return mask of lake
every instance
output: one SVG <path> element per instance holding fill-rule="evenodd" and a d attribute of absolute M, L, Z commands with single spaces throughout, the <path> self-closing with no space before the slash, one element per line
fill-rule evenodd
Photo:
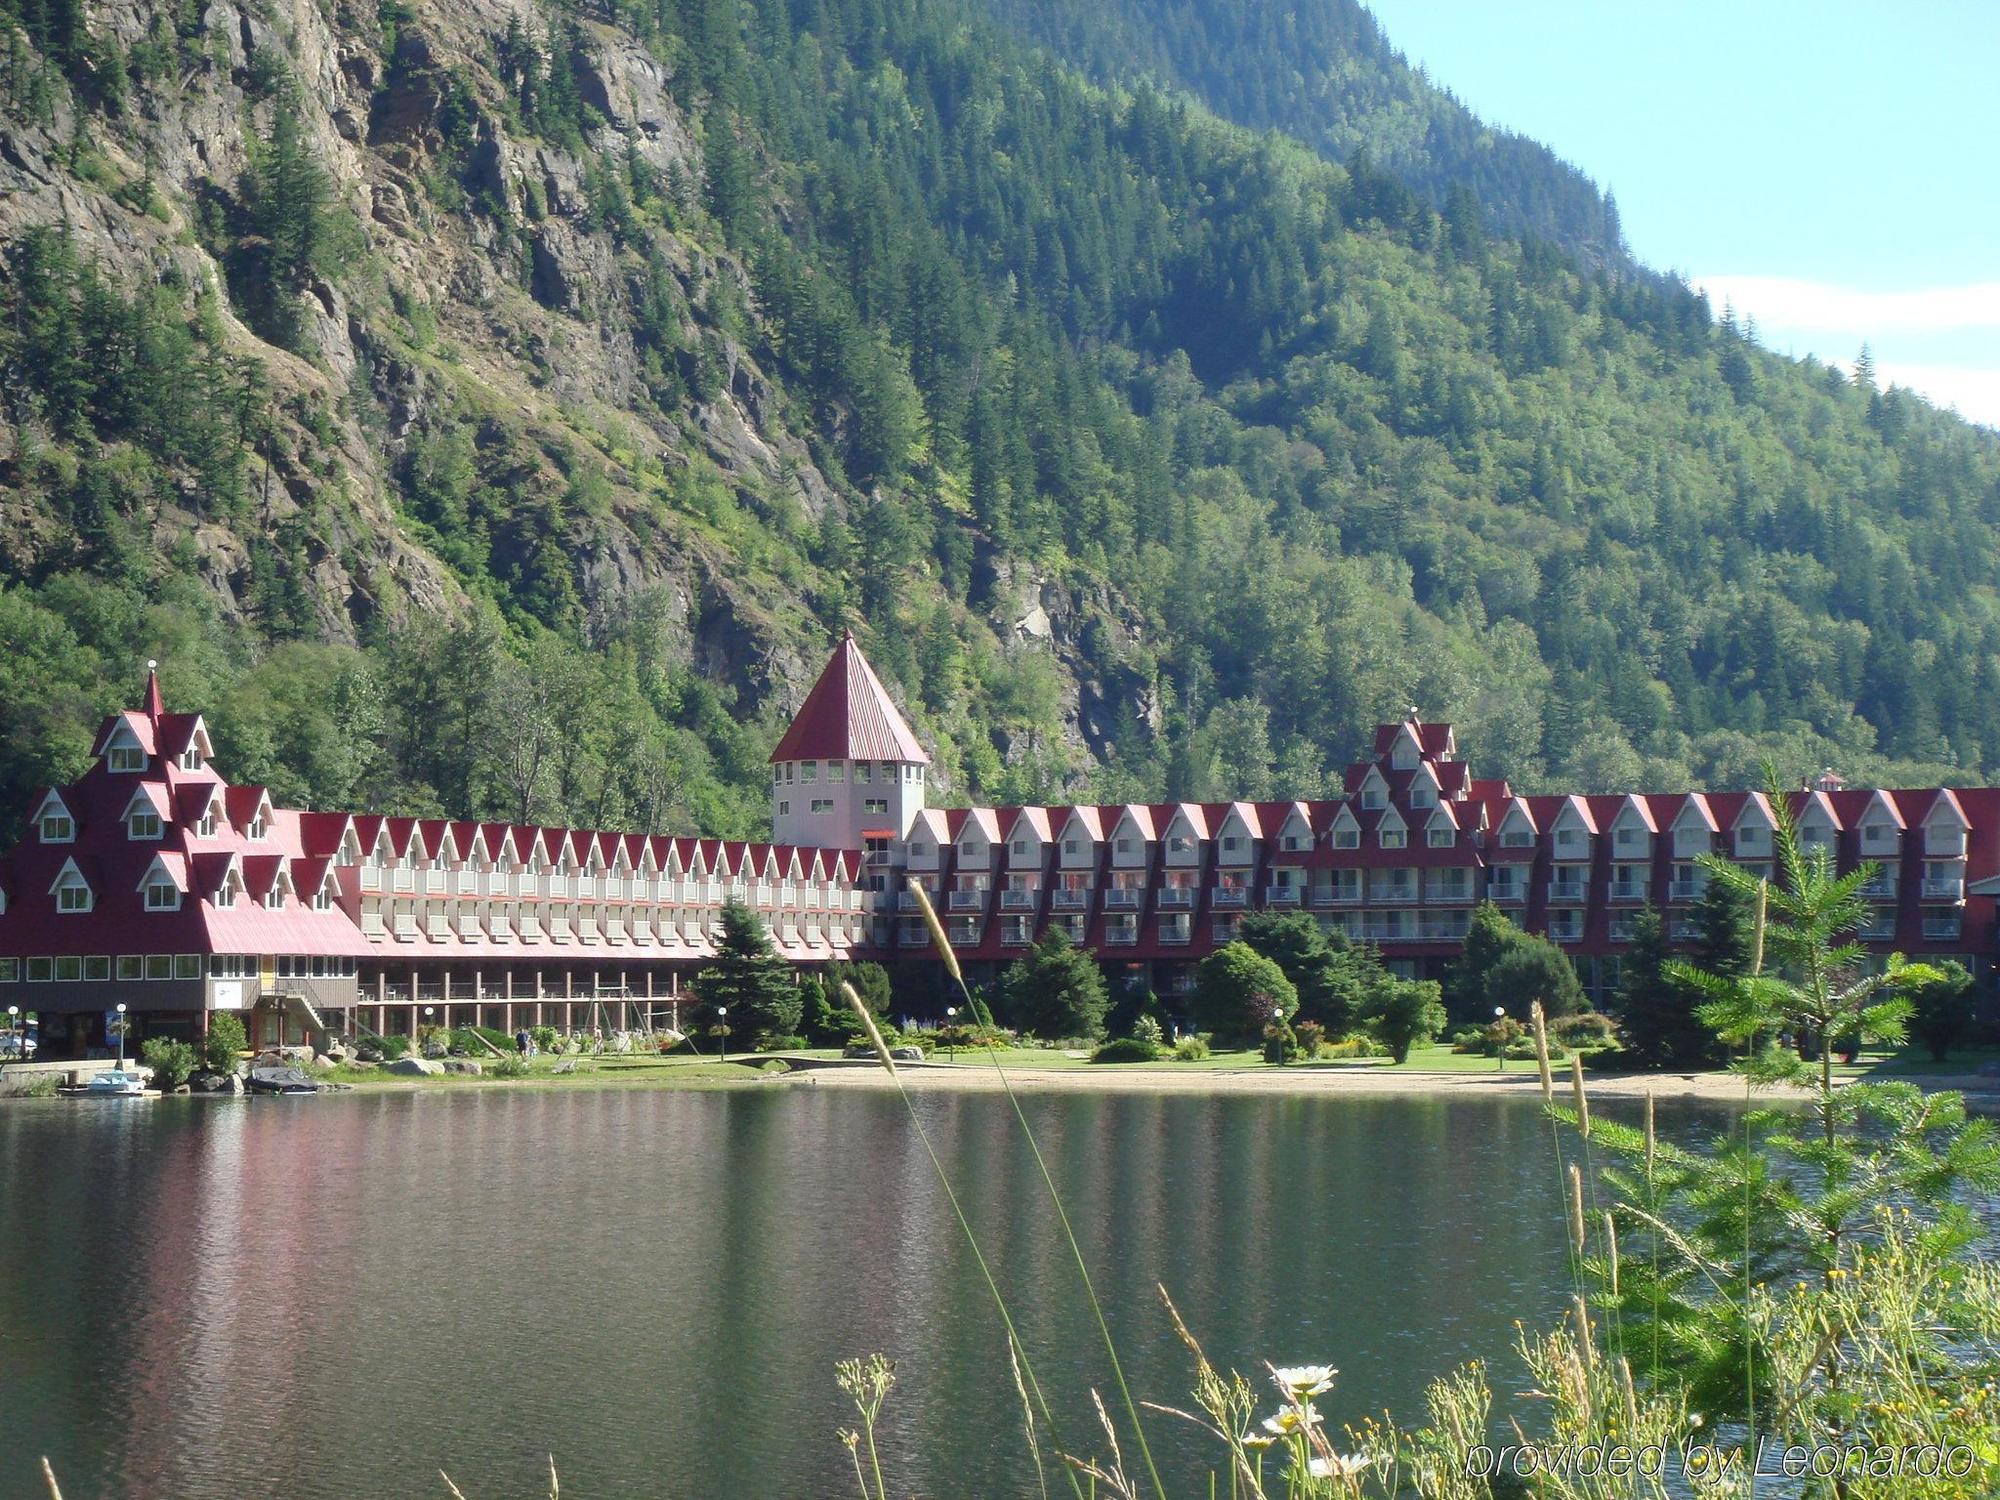
<path fill-rule="evenodd" d="M 16 1101 L 0 1112 L 0 1494 L 32 1494 L 35 1455 L 51 1455 L 69 1496 L 436 1496 L 443 1466 L 473 1500 L 538 1496 L 553 1451 L 567 1496 L 814 1496 L 846 1493 L 853 1476 L 833 1430 L 854 1420 L 832 1377 L 835 1360 L 880 1349 L 899 1366 L 882 1438 L 893 1491 L 935 1497 L 1033 1492 L 997 1318 L 899 1098 L 857 1091 L 763 1087 L 711 1092 L 468 1089 L 289 1100 Z M 1182 1404 L 1190 1370 L 1154 1292 L 1163 1281 L 1218 1365 L 1328 1361 L 1342 1370 L 1327 1409 L 1338 1421 L 1382 1410 L 1418 1420 L 1426 1380 L 1474 1356 L 1493 1363 L 1497 1390 L 1514 1390 L 1513 1321 L 1554 1318 L 1568 1282 L 1551 1130 L 1529 1099 L 1027 1095 L 1028 1112 L 1072 1214 L 1138 1396 Z M 1041 1187 L 1004 1097 L 940 1093 L 916 1101 L 1064 1419 L 1111 1379 Z M 1210 1448 L 1164 1416 L 1151 1422 L 1157 1448 L 1183 1470 Z"/>

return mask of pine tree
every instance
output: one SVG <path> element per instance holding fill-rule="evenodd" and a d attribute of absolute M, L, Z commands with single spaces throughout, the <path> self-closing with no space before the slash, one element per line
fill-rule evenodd
<path fill-rule="evenodd" d="M 1093 956 L 1074 945 L 1061 927 L 1053 925 L 1023 957 L 1008 967 L 999 980 L 999 1014 L 1004 1023 L 1045 1040 L 1070 1039 L 1094 1040 L 1102 1036 L 1109 1003 L 1103 974 Z"/>
<path fill-rule="evenodd" d="M 789 964 L 775 952 L 763 922 L 741 902 L 729 901 L 722 908 L 722 930 L 712 961 L 697 974 L 694 985 L 698 1001 L 694 1024 L 712 1033 L 718 1025 L 727 1025 L 729 1037 L 749 1040 L 752 1045 L 764 1045 L 772 1040 L 797 1035 L 804 1005 Z"/>
<path fill-rule="evenodd" d="M 1635 916 L 1630 948 L 1624 954 L 1617 1010 L 1624 1049 L 1646 1067 L 1688 1067 L 1702 1063 L 1713 1039 L 1695 1011 L 1704 997 L 1668 970 L 1671 954 L 1665 924 L 1657 911 L 1649 906 Z"/>

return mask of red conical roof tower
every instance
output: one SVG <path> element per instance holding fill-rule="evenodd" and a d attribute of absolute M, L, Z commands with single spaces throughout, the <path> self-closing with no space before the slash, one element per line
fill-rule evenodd
<path fill-rule="evenodd" d="M 928 765 L 930 760 L 860 650 L 851 630 L 847 631 L 770 758 L 772 763 L 807 760 L 878 760 Z"/>
<path fill-rule="evenodd" d="M 141 711 L 156 724 L 163 716 L 165 712 L 158 677 L 156 660 L 148 660 L 148 679 Z"/>

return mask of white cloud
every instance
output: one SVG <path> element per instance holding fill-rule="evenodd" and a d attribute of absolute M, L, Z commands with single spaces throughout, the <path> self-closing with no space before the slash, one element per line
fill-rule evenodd
<path fill-rule="evenodd" d="M 1939 407 L 1954 407 L 1966 420 L 2000 429 L 2000 369 L 1987 369 L 1877 361 L 1877 380 L 1883 387 L 1893 383 L 1918 392 Z"/>
<path fill-rule="evenodd" d="M 2000 327 L 2000 281 L 1897 291 L 1874 291 L 1809 280 L 1779 277 L 1725 275 L 1701 278 L 1700 283 L 1719 312 L 1725 304 L 1756 317 L 1758 322 L 1873 339 L 1901 332 L 1938 332 Z"/>

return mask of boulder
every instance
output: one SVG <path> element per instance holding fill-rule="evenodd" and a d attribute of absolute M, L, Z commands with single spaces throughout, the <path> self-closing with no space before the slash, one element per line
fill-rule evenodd
<path fill-rule="evenodd" d="M 244 1078 L 237 1074 L 231 1074 L 226 1078 L 225 1085 L 221 1092 L 233 1096 L 241 1096 L 245 1094 L 246 1088 Z"/>
<path fill-rule="evenodd" d="M 471 1059 L 453 1057 L 445 1059 L 442 1065 L 444 1071 L 453 1074 L 475 1076 L 481 1075 L 483 1071 L 481 1063 Z"/>
<path fill-rule="evenodd" d="M 319 1055 L 313 1058 L 312 1065 L 318 1068 L 332 1068 L 337 1060 L 329 1053 Z"/>
<path fill-rule="evenodd" d="M 445 1065 L 429 1059 L 405 1056 L 387 1065 L 386 1071 L 394 1074 L 407 1075 L 441 1075 L 445 1070 Z"/>

